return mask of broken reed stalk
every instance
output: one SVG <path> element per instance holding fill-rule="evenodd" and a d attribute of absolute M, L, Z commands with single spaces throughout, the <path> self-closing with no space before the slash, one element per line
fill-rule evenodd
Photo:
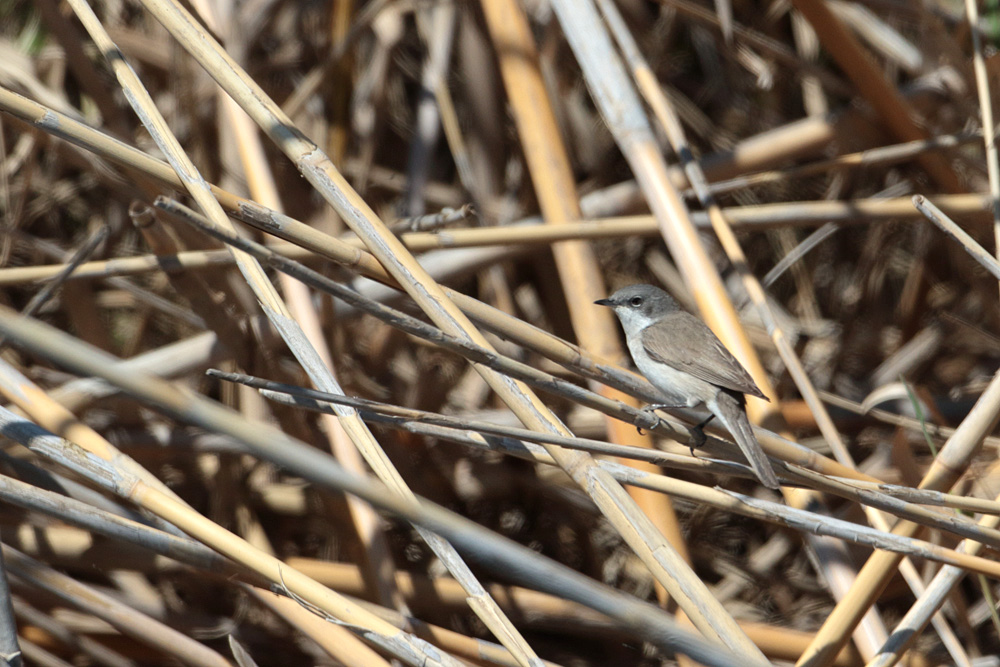
<path fill-rule="evenodd" d="M 213 376 L 259 388 L 265 397 L 292 406 L 323 413 L 332 413 L 332 408 L 323 403 L 344 403 L 359 410 L 363 417 L 385 425 L 406 428 L 415 423 L 445 428 L 426 432 L 457 441 L 467 441 L 467 430 L 484 434 L 486 443 L 494 442 L 490 436 L 537 443 L 546 442 L 565 447 L 670 465 L 670 458 L 638 447 L 630 447 L 578 438 L 557 438 L 524 430 L 454 418 L 372 401 L 327 394 L 227 373 L 211 372 Z M 648 485 L 655 479 L 663 485 L 671 484 L 678 489 L 671 494 L 706 505 L 727 509 L 766 520 L 794 525 L 803 531 L 821 535 L 835 535 L 839 538 L 947 563 L 964 561 L 971 570 L 1000 573 L 988 561 L 974 561 L 922 541 L 919 546 L 899 546 L 903 543 L 917 545 L 917 540 L 900 541 L 884 529 L 870 529 L 827 517 L 815 512 L 790 509 L 775 503 L 745 499 L 738 509 L 720 499 L 725 495 L 684 482 L 645 472 L 642 477 Z M 849 485 L 802 469 L 789 466 L 786 472 L 818 490 L 838 495 L 919 523 L 1000 548 L 1000 532 L 958 516 L 950 516 L 915 506 L 872 489 L 858 490 Z M 620 472 L 616 477 L 627 483 L 630 474 Z M 515 454 L 517 443 L 504 451 Z M 537 451 L 522 445 L 524 454 Z M 746 507 L 753 507 L 761 512 L 747 511 Z"/>
<path fill-rule="evenodd" d="M 171 3 L 149 0 L 143 4 L 263 129 L 365 244 L 378 260 L 437 326 L 450 335 L 466 338 L 486 348 L 492 347 L 473 324 L 381 221 L 318 147 L 294 127 L 291 121 L 194 20 L 184 9 Z M 674 557 L 672 549 L 617 482 L 603 472 L 584 454 L 552 448 L 550 452 L 592 498 L 658 579 L 682 605 L 700 629 L 731 647 L 759 653 L 743 635 L 732 620 L 683 561 Z M 476 366 L 477 371 L 498 395 L 527 426 L 569 434 L 555 415 L 523 385 L 511 384 L 492 370 Z M 691 591 L 697 591 L 697 600 L 689 598 Z"/>
<path fill-rule="evenodd" d="M 380 484 L 348 474 L 331 457 L 267 425 L 249 423 L 238 414 L 204 398 L 180 391 L 170 384 L 146 374 L 121 372 L 114 358 L 44 324 L 18 317 L 0 306 L 0 333 L 5 333 L 12 342 L 82 375 L 101 377 L 134 397 L 174 418 L 241 440 L 257 455 L 318 484 L 357 495 L 372 504 L 442 535 L 471 558 L 484 565 L 503 566 L 505 572 L 531 587 L 575 600 L 597 609 L 667 651 L 680 651 L 706 664 L 727 665 L 734 659 L 730 652 L 678 628 L 672 618 L 656 608 L 600 584 L 512 542 L 504 540 L 475 523 L 424 501 L 415 505 L 390 493 Z M 371 628 L 386 627 L 342 601 L 331 604 L 338 597 L 298 574 L 208 520 L 136 481 L 125 484 L 135 502 L 172 522 L 182 525 L 185 531 L 334 616 L 347 610 L 360 615 Z M 393 631 L 393 635 L 368 635 L 371 640 L 403 659 L 424 653 L 406 635 Z M 93 465 L 104 474 L 107 467 L 88 454 L 72 459 L 74 468 L 81 472 Z M 46 451 L 63 452 L 62 442 L 53 442 L 33 424 L 23 426 L 32 437 L 53 446 Z M 111 480 L 116 486 L 124 473 L 111 469 Z"/>
<path fill-rule="evenodd" d="M 555 392 L 633 424 L 655 430 L 661 425 L 654 416 L 619 401 L 610 399 L 557 378 L 522 363 L 507 359 L 495 352 L 447 335 L 403 313 L 376 303 L 349 289 L 293 261 L 281 257 L 258 244 L 213 227 L 191 211 L 175 202 L 160 199 L 158 206 L 216 238 L 237 246 L 243 251 L 280 270 L 291 274 L 318 290 L 332 294 L 394 326 L 448 348 L 464 357 L 549 392 Z M 781 451 L 785 460 L 800 463 L 831 474 L 870 479 L 866 476 L 779 438 L 763 438 L 771 447 Z M 622 372 L 605 366 L 600 377 L 605 382 L 612 377 L 622 377 Z M 643 387 L 639 389 L 637 395 L 652 401 L 659 395 Z M 622 387 L 632 393 L 637 393 L 631 381 Z"/>
<path fill-rule="evenodd" d="M 650 237 L 659 234 L 655 217 L 643 215 L 591 220 L 552 227 L 530 222 L 495 228 L 457 228 L 441 233 L 413 232 L 400 235 L 402 242 L 414 252 L 438 249 L 517 245 L 531 246 L 548 245 L 570 240 L 598 240 L 629 236 Z M 792 225 L 812 226 L 829 219 L 842 224 L 873 224 L 877 222 L 919 217 L 912 207 L 912 197 L 882 200 L 861 200 L 854 202 L 800 202 L 740 207 L 723 208 L 722 212 L 737 226 L 751 226 L 761 229 Z M 165 255 L 152 254 L 83 263 L 65 277 L 70 281 L 142 274 L 161 271 L 168 272 L 196 271 L 231 265 L 234 261 L 230 253 L 223 250 L 191 251 Z M 988 198 L 982 195 L 969 194 L 933 197 L 937 205 L 954 216 L 974 220 L 985 219 L 988 208 Z M 52 279 L 66 270 L 66 264 L 0 268 L 0 287 Z M 242 205 L 243 217 L 238 219 L 266 231 L 297 238 L 288 228 L 276 228 L 261 220 L 261 216 L 274 218 L 280 214 L 257 206 L 258 213 L 249 214 L 251 207 Z M 312 250 L 292 242 L 269 246 L 284 257 L 312 263 L 320 261 Z M 691 217 L 700 228 L 709 225 L 707 215 L 694 211 Z M 344 250 L 356 253 L 362 244 L 355 239 L 344 239 Z"/>
<path fill-rule="evenodd" d="M 844 117 L 849 116 L 861 117 L 856 113 L 841 114 L 837 113 L 805 119 L 784 125 L 772 131 L 767 132 L 768 137 L 745 137 L 733 135 L 732 153 L 730 158 L 723 155 L 729 146 L 730 137 L 725 123 L 718 123 L 718 116 L 709 117 L 714 105 L 711 101 L 704 109 L 703 119 L 705 122 L 699 125 L 702 119 L 692 114 L 690 109 L 681 111 L 684 122 L 690 123 L 693 137 L 697 132 L 696 144 L 700 139 L 705 150 L 710 143 L 719 152 L 715 154 L 708 153 L 701 161 L 706 167 L 710 179 L 725 175 L 732 176 L 747 169 L 748 164 L 752 169 L 773 168 L 779 163 L 785 164 L 801 158 L 815 159 L 817 151 L 828 145 L 831 140 L 837 133 L 837 128 L 845 125 L 838 125 L 832 119 L 838 116 Z M 589 238 L 606 237 L 616 231 L 610 228 L 611 224 L 621 224 L 617 232 L 641 235 L 648 235 L 655 232 L 655 220 L 648 216 L 638 225 L 625 218 L 608 218 L 625 209 L 613 207 L 636 206 L 636 188 L 634 184 L 621 183 L 608 189 L 606 198 L 604 192 L 599 193 L 602 199 L 598 206 L 604 206 L 607 212 L 601 214 L 603 221 L 588 227 L 586 223 L 570 223 L 567 228 L 577 227 L 572 235 L 559 233 L 543 236 L 533 228 L 523 233 L 517 229 L 508 228 L 499 231 L 489 230 L 482 232 L 478 230 L 456 230 L 454 237 L 446 233 L 439 235 L 417 235 L 404 239 L 404 243 L 412 253 L 421 248 L 445 245 L 449 243 L 461 244 L 490 243 L 510 244 L 518 238 L 523 238 L 533 243 L 549 243 L 568 238 Z M 833 170 L 839 170 L 849 165 L 863 163 L 862 156 L 868 159 L 875 156 L 883 166 L 895 160 L 903 159 L 907 156 L 915 156 L 925 152 L 929 149 L 946 145 L 945 141 L 930 140 L 911 142 L 899 146 L 899 151 L 894 155 L 865 151 L 853 156 L 794 167 L 769 174 L 763 174 L 743 180 L 739 179 L 722 185 L 717 191 L 721 191 L 727 188 L 746 187 L 750 184 L 761 186 L 769 183 L 783 189 L 788 188 L 788 199 L 801 199 L 798 188 L 815 188 L 815 183 L 822 182 L 825 195 L 841 199 L 849 187 L 851 192 L 846 192 L 847 196 L 855 197 L 858 191 L 864 191 L 865 187 L 858 187 L 858 181 L 852 178 L 849 186 L 845 187 L 845 181 L 838 180 L 841 172 L 837 171 L 829 174 L 817 173 L 818 169 L 823 168 Z M 453 299 L 467 312 L 478 314 L 477 323 L 511 334 L 510 338 L 525 345 L 528 350 L 543 350 L 546 357 L 557 360 L 568 368 L 586 368 L 585 376 L 589 378 L 604 378 L 624 386 L 630 386 L 634 393 L 642 393 L 641 384 L 615 369 L 600 365 L 596 360 L 580 355 L 578 350 L 562 341 L 533 332 L 529 327 L 504 318 L 499 314 L 490 311 L 481 304 L 470 301 L 462 302 L 461 297 L 448 292 L 448 297 Z M 732 28 L 732 38 L 741 50 L 736 53 L 729 52 L 725 47 L 716 50 L 724 66 L 752 67 L 754 62 L 760 64 L 766 59 L 774 58 L 777 62 L 784 63 L 792 70 L 791 75 L 796 76 L 802 73 L 812 73 L 829 92 L 835 92 L 840 95 L 849 95 L 853 92 L 838 75 L 828 68 L 822 68 L 804 62 L 785 45 L 766 38 L 760 33 L 736 23 Z M 855 219 L 857 210 L 887 216 L 898 215 L 911 220 L 917 213 L 913 210 L 903 213 L 893 213 L 891 207 L 882 209 L 868 208 L 872 203 L 865 200 L 856 200 L 844 208 L 840 202 L 832 205 L 821 201 L 814 206 L 813 202 L 788 202 L 782 205 L 762 207 L 728 207 L 727 216 L 743 219 L 758 229 L 787 227 L 792 224 L 817 224 L 825 212 L 832 212 L 843 220 Z M 805 311 L 793 313 L 793 324 L 806 326 L 806 333 L 792 329 L 789 335 L 798 336 L 798 342 L 806 341 L 806 346 L 811 346 L 818 343 L 843 343 L 849 346 L 852 338 L 849 333 L 837 335 L 817 334 L 807 327 L 817 324 L 808 320 L 822 311 L 824 318 L 830 317 L 829 324 L 838 313 L 834 306 L 836 298 L 829 303 L 821 302 L 817 298 L 822 291 L 818 284 L 820 276 L 818 267 L 815 276 L 803 269 L 793 276 L 800 291 L 800 295 L 804 295 L 811 289 L 812 293 L 808 295 L 814 301 L 812 314 L 802 315 Z M 115 115 L 116 107 L 110 96 L 101 94 L 105 87 L 99 78 L 81 76 L 81 65 L 88 65 L 86 58 L 82 57 L 77 60 L 70 60 L 69 66 L 80 80 L 87 96 L 93 97 L 108 125 L 115 128 L 120 136 L 128 136 L 130 129 L 127 124 L 123 124 L 121 114 Z M 16 152 L 12 154 L 10 164 L 19 165 L 26 159 L 28 176 L 48 175 L 53 172 L 64 181 L 52 184 L 57 186 L 71 182 L 73 176 L 65 169 L 60 172 L 38 167 L 36 157 L 40 153 L 39 148 L 49 149 L 38 137 L 23 135 L 16 148 Z M 384 187 L 390 192 L 403 192 L 403 186 L 391 183 L 387 177 L 393 177 L 393 171 L 371 161 L 370 156 L 367 165 L 363 154 L 361 158 L 349 158 L 345 166 L 345 171 L 360 182 L 362 187 L 366 184 Z M 62 145 L 57 147 L 53 152 L 61 159 L 70 158 L 66 163 L 72 168 L 81 168 L 89 173 L 95 173 L 101 186 L 109 186 L 116 197 L 127 197 L 126 193 L 131 186 L 127 184 L 115 184 L 107 177 L 109 172 L 105 170 L 101 175 L 101 159 L 85 158 L 81 160 L 81 153 Z M 914 252 L 918 257 L 917 262 L 912 262 L 907 274 L 907 294 L 901 310 L 905 311 L 904 318 L 920 317 L 919 307 L 927 305 L 913 296 L 919 291 L 914 287 L 921 272 L 920 250 Z M 350 246 L 346 244 L 332 251 L 328 243 L 322 252 L 339 253 L 346 263 L 356 262 L 375 271 L 372 275 L 378 279 L 382 279 L 394 284 L 391 276 L 381 269 L 373 256 L 361 253 L 351 254 Z M 96 382 L 92 379 L 83 379 L 75 382 L 77 389 L 66 388 L 74 393 L 66 394 L 68 399 L 74 401 L 78 405 L 84 405 L 90 398 L 91 391 L 88 387 L 93 386 L 93 396 L 107 396 L 116 389 L 106 383 Z M 66 303 L 53 302 L 49 309 L 65 307 L 70 314 L 71 326 L 77 326 L 79 305 L 88 301 L 70 295 L 68 290 L 78 288 L 82 290 L 103 289 L 103 285 L 92 286 L 84 282 L 71 279 L 63 287 L 67 290 Z M 996 201 L 996 194 L 994 161 L 988 157 L 986 170 L 990 183 L 990 196 L 971 195 L 963 201 L 974 202 L 978 199 L 978 204 L 973 203 L 969 210 L 978 209 L 976 216 L 982 217 Z M 438 205 L 455 205 L 462 202 L 460 189 L 456 187 L 435 187 L 439 184 L 432 184 L 434 193 L 428 197 L 430 201 L 444 202 Z M 164 366 L 164 372 L 185 374 L 196 369 L 198 364 L 207 364 L 206 357 L 209 353 L 199 344 L 197 353 L 188 364 L 180 363 Z M 682 0 L 676 0 L 670 3 L 681 11 L 680 16 L 697 16 L 697 22 L 707 25 L 715 25 L 719 22 L 707 11 L 689 6 Z M 874 271 L 864 274 L 859 274 L 857 283 L 862 284 L 861 294 L 870 297 L 880 284 L 881 277 L 879 271 L 886 267 L 881 264 L 877 264 Z M 257 214 L 265 226 L 270 225 L 280 227 L 284 224 L 284 219 L 269 211 L 254 207 L 252 203 L 244 202 L 238 205 L 243 211 Z M 572 116 L 572 100 L 564 100 L 554 95 L 553 100 L 560 114 L 560 120 L 564 123 L 559 129 L 565 131 L 573 126 L 574 120 Z M 342 106 L 331 110 L 329 116 L 334 126 L 331 137 L 339 133 L 341 137 L 347 129 L 349 115 Z M 357 38 L 358 30 L 356 26 L 352 38 L 348 38 L 344 11 L 340 12 L 339 31 L 334 41 L 337 45 L 335 50 L 343 56 L 346 44 Z M 372 3 L 362 12 L 363 16 L 359 16 L 358 25 L 371 26 L 377 21 L 385 18 L 377 14 L 386 7 L 380 3 Z M 869 224 L 866 231 L 875 240 L 891 238 L 891 234 L 901 234 L 900 226 L 873 225 Z M 60 131 L 69 131 L 70 124 L 59 121 L 57 116 L 49 114 L 44 117 L 36 117 L 40 125 L 45 125 L 50 132 L 54 128 Z M 949 498 L 942 494 L 936 494 L 933 499 L 969 507 L 977 506 L 986 511 L 989 505 L 988 501 L 974 502 L 970 499 L 958 501 L 953 497 Z M 970 174 L 970 182 L 974 182 L 978 176 L 978 165 L 974 163 L 978 158 L 973 157 L 971 153 L 964 152 L 958 157 L 966 162 L 965 166 L 970 171 L 963 171 L 963 175 Z M 43 243 L 50 242 L 41 236 L 28 234 L 18 250 L 31 252 L 34 248 L 42 248 Z M 644 483 L 661 491 L 666 491 L 668 486 L 662 476 L 637 476 L 637 483 Z M 143 66 L 164 69 L 163 65 L 152 64 L 158 56 L 152 55 L 154 51 L 163 52 L 163 42 L 150 41 L 150 58 L 140 58 Z M 209 445 L 208 449 L 200 448 L 196 451 L 222 451 L 230 455 L 236 452 L 243 452 L 244 448 L 234 444 L 219 447 L 225 443 L 216 442 Z M 336 69 L 329 63 L 325 63 L 320 69 L 345 84 L 349 82 L 350 77 L 335 73 L 340 70 L 349 70 L 349 66 L 343 69 L 338 62 Z M 700 468 L 693 465 L 687 470 L 704 470 L 713 474 L 726 468 L 722 462 L 716 463 L 704 461 L 696 463 Z M 668 177 L 675 187 L 682 188 L 687 185 L 687 180 L 682 172 L 677 168 L 667 169 Z M 520 441 L 520 447 L 529 449 L 535 460 L 551 462 L 551 457 L 542 449 Z M 896 162 L 899 166 L 893 173 L 899 176 L 899 191 L 905 193 L 905 186 L 910 171 L 904 163 Z M 469 156 L 455 142 L 456 138 L 460 141 L 464 138 L 460 135 L 449 137 L 456 164 Z M 739 192 L 736 196 L 743 200 L 749 200 L 761 196 L 766 197 L 772 194 L 771 190 L 762 188 L 747 192 Z M 928 127 L 940 128 L 943 123 L 933 115 L 938 110 L 943 108 L 939 102 L 935 102 L 928 112 Z M 621 466 L 615 467 L 601 463 L 601 467 L 621 482 L 628 471 Z M 816 479 L 808 485 L 830 490 L 837 488 L 837 482 L 829 483 L 821 479 Z M 561 87 L 556 89 L 565 90 L 566 79 L 560 75 L 561 70 L 555 69 L 557 76 L 547 83 Z M 466 165 L 465 170 L 459 165 L 461 183 L 472 191 L 469 185 L 472 181 Z M 616 268 L 606 263 L 600 268 L 605 270 L 605 276 L 612 280 L 618 280 L 622 277 L 615 274 Z M 300 108 L 310 94 L 304 85 L 295 91 Z M 790 186 L 787 179 L 807 176 L 812 174 L 817 180 Z M 79 39 L 68 39 L 65 32 L 55 32 L 60 42 L 66 42 L 67 49 L 74 44 L 78 45 Z M 596 175 L 596 182 L 604 181 L 602 175 L 587 171 L 585 167 L 576 175 L 588 179 Z M 115 264 L 89 263 L 89 270 L 97 271 L 111 269 Z M 835 354 L 813 368 L 825 368 L 828 364 L 836 368 L 838 358 Z M 92 293 L 103 298 L 98 304 L 98 308 L 103 308 L 110 302 L 107 297 L 115 297 L 115 294 L 103 293 Z M 906 418 L 894 418 L 896 423 L 907 428 L 921 427 Z M 483 437 L 470 432 L 467 444 L 483 445 Z M 8 274 L 6 269 L 0 269 L 0 279 L 5 279 L 9 275 L 11 280 L 21 280 L 28 273 L 21 273 L 22 278 L 17 278 L 14 272 Z M 920 229 L 926 226 L 915 225 L 910 227 L 915 230 L 914 237 L 919 242 L 927 236 Z M 701 39 L 701 49 L 698 53 L 699 57 L 706 52 L 704 33 L 692 36 L 692 40 Z M 362 154 L 373 145 L 372 134 L 367 134 L 363 140 Z M 435 432 L 425 425 L 427 436 L 448 437 L 443 428 Z M 515 280 L 502 279 L 496 283 L 512 290 L 516 286 Z M 843 370 L 839 370 L 839 376 L 824 377 L 824 373 L 819 373 L 818 382 L 833 381 L 837 377 L 843 378 Z M 138 312 L 136 319 L 142 326 L 151 319 L 146 313 Z M 342 330 L 351 331 L 362 326 L 353 320 L 345 329 L 337 328 L 338 336 Z M 931 39 L 928 40 L 928 50 L 937 45 L 933 43 L 940 33 L 934 33 L 933 27 L 930 31 Z M 775 287 L 772 296 L 777 300 L 783 293 L 783 287 L 779 282 Z M 703 225 L 708 222 L 707 218 L 693 215 L 692 219 L 696 225 Z M 977 323 L 974 321 L 957 325 L 960 331 L 970 329 Z M 901 324 L 902 340 L 909 339 L 908 324 Z M 45 80 L 46 86 L 55 81 L 55 86 L 60 85 L 57 71 L 54 76 Z M 31 215 L 22 217 L 16 208 L 14 212 L 16 220 L 36 220 Z M 526 289 L 534 289 L 539 287 L 528 280 L 518 285 Z M 194 261 L 204 262 L 208 255 L 192 254 L 190 258 Z M 485 105 L 503 109 L 501 104 L 496 104 L 496 98 L 489 98 Z M 452 131 L 472 133 L 469 126 L 452 127 Z M 936 289 L 945 289 L 955 287 L 942 280 L 937 284 Z M 48 248 L 39 256 L 61 257 Z M 917 627 L 911 619 L 903 627 L 903 632 Z M 962 434 L 961 428 L 957 434 L 946 429 L 939 429 L 938 433 L 951 434 L 956 437 Z M 568 339 L 571 334 L 576 334 L 577 340 L 581 340 L 579 324 L 576 331 L 565 332 Z M 334 148 L 335 141 L 331 140 L 331 154 L 338 160 L 340 154 Z M 208 16 L 212 12 L 196 2 L 195 6 Z M 551 294 L 545 294 L 545 302 L 551 310 L 552 305 Z M 230 486 L 231 481 L 226 481 L 226 486 L 220 487 L 224 492 L 238 487 Z M 503 299 L 505 295 L 501 294 L 497 301 L 499 305 L 510 307 Z M 797 480 L 809 476 L 808 471 L 798 471 Z M 156 453 L 154 461 L 169 460 L 161 453 Z M 795 140 L 781 141 L 776 138 L 780 135 L 786 137 L 796 136 Z M 192 136 L 195 140 L 205 138 L 198 134 L 201 128 L 197 128 Z M 845 420 L 845 424 L 838 423 L 838 427 L 851 428 L 851 420 Z M 582 159 L 574 163 L 575 168 L 587 164 L 586 159 Z M 991 132 L 985 133 L 987 149 L 989 151 Z M 177 318 L 181 312 L 178 308 L 170 314 L 169 318 Z M 860 173 L 866 175 L 875 175 L 869 170 L 864 172 L 851 172 L 850 177 Z M 391 43 L 393 48 L 402 43 L 397 36 Z M 555 273 L 546 273 L 543 277 L 543 281 L 555 277 Z M 529 165 L 533 178 L 540 168 Z M 724 577 L 722 589 L 725 590 L 731 577 Z M 378 85 L 383 87 L 387 82 L 383 71 L 383 78 L 379 80 Z M 35 183 L 34 188 L 38 190 L 49 187 L 49 183 L 39 186 Z M 5 174 L 16 174 L 16 167 L 5 170 Z M 787 451 L 781 455 L 788 460 L 795 460 Z M 705 80 L 712 80 L 713 75 L 709 67 Z M 956 325 L 955 315 L 944 324 Z M 834 241 L 843 244 L 846 232 Z M 312 77 L 313 85 L 322 81 L 322 77 Z M 52 267 L 48 270 L 64 270 L 66 265 Z M 139 345 L 144 339 L 137 336 L 133 345 Z M 542 52 L 542 60 L 550 58 L 551 53 Z M 718 40 L 722 39 L 713 32 L 708 38 Z M 734 79 L 735 90 L 744 82 Z M 866 136 L 862 141 L 862 145 L 875 145 L 870 143 Z M 763 60 L 752 51 L 759 51 L 765 54 Z M 984 123 L 989 124 L 986 118 L 988 109 L 983 109 Z M 488 205 L 484 208 L 492 215 L 495 210 Z M 122 372 L 129 362 L 119 362 Z M 595 120 L 592 114 L 587 116 L 591 125 Z M 589 208 L 585 205 L 583 209 L 588 211 L 601 210 L 596 208 Z M 422 354 L 429 348 L 415 347 Z M 864 261 L 860 261 L 855 265 L 860 268 L 865 266 Z M 984 95 L 980 86 L 980 97 L 988 99 L 988 94 Z M 726 99 L 733 97 L 728 89 L 725 94 Z M 311 223 L 315 222 L 314 218 L 307 218 L 302 214 L 302 219 L 307 219 Z M 776 216 L 769 220 L 759 216 L 772 215 Z M 957 351 L 965 351 L 960 344 L 955 346 Z M 307 243 L 319 243 L 313 236 Z M 889 250 L 889 247 L 880 247 L 879 253 Z M 141 183 L 144 177 L 140 174 L 135 179 Z M 907 199 L 901 199 L 896 201 L 908 205 Z M 896 276 L 894 267 L 889 267 L 889 272 Z M 68 109 L 68 105 L 60 104 L 57 108 Z M 231 195 L 215 193 L 224 199 Z M 471 409 L 470 405 L 462 403 L 463 409 Z M 535 360 L 529 357 L 528 362 L 536 366 Z M 853 493 L 858 485 L 849 484 Z M 751 242 L 759 244 L 761 238 L 755 238 Z M 666 28 L 668 32 L 675 29 L 671 24 Z M 133 40 L 138 34 L 138 30 L 131 33 Z M 53 200 L 65 203 L 66 199 L 59 200 L 54 195 Z M 82 54 L 83 50 L 79 50 L 66 52 Z M 53 100 L 52 104 L 57 104 L 58 100 L 54 97 L 48 98 Z M 952 24 L 946 19 L 945 26 L 950 28 Z M 662 42 L 672 45 L 669 37 Z M 520 191 L 515 188 L 510 188 L 512 193 L 516 191 L 519 196 Z M 622 249 L 626 244 L 617 244 L 616 248 Z M 567 289 L 567 298 L 573 298 L 569 293 L 573 290 Z M 945 198 L 939 199 L 935 196 L 935 201 L 942 203 Z M 859 451 L 865 451 L 863 442 L 856 443 L 863 446 Z M 760 91 L 761 97 L 766 98 L 766 92 Z M 26 290 L 22 288 L 13 294 L 22 293 Z M 63 380 L 58 375 L 54 378 L 57 382 Z M 784 243 L 791 234 L 786 234 L 783 238 Z M 208 150 L 215 150 L 208 141 Z M 663 81 L 664 85 L 671 86 L 670 81 Z M 692 196 L 689 190 L 682 196 Z M 92 228 L 97 218 L 91 218 Z M 606 223 L 610 229 L 600 229 Z M 199 150 L 196 145 L 192 152 L 194 154 Z M 308 252 L 299 251 L 304 258 Z M 124 31 L 132 30 L 132 26 L 127 26 Z M 382 28 L 378 26 L 374 31 L 381 32 Z M 882 217 L 877 220 L 888 220 L 890 217 Z M 379 198 L 373 197 L 371 202 L 377 202 Z M 637 255 L 631 254 L 630 259 L 636 259 Z M 94 277 L 92 272 L 83 277 Z M 857 303 L 866 303 L 864 297 Z M 880 418 L 879 414 L 872 413 L 873 417 Z M 813 428 L 811 422 L 804 428 Z M 969 294 L 973 293 L 976 289 L 968 289 Z M 177 80 L 170 71 L 172 81 Z M 34 196 L 29 187 L 26 192 Z M 938 334 L 943 336 L 944 326 Z M 930 500 L 925 494 L 919 497 Z M 768 651 L 774 658 L 778 655 L 770 653 L 773 648 Z M 115 288 L 122 289 L 120 282 Z M 967 528 L 966 522 L 963 522 L 963 529 Z M 867 166 L 871 167 L 873 163 L 868 161 Z M 57 189 L 53 187 L 51 192 L 56 193 Z M 850 353 L 849 348 L 845 347 L 844 351 Z M 913 495 L 904 490 L 904 495 Z M 460 105 L 464 101 L 456 98 Z M 872 483 L 864 486 L 876 487 Z M 752 639 L 757 640 L 756 635 L 751 635 Z M 382 45 L 383 52 L 389 52 Z M 803 218 L 797 218 L 801 211 Z M 46 90 L 37 86 L 36 90 Z M 774 114 L 774 106 L 769 113 Z M 956 131 L 954 126 L 948 131 Z M 879 247 L 875 242 L 871 247 Z M 835 295 L 834 290 L 827 295 Z M 79 331 L 87 331 L 80 326 Z M 26 644 L 26 652 L 31 644 Z M 195 322 L 189 318 L 184 321 Z M 948 639 L 942 635 L 946 644 Z M 662 57 L 663 51 L 656 56 Z M 253 36 L 247 42 L 252 43 Z M 319 129 L 322 133 L 322 121 Z M 947 211 L 954 215 L 956 211 Z M 37 241 L 38 245 L 29 245 Z M 751 335 L 760 335 L 753 331 Z M 816 340 L 809 340 L 816 335 Z M 114 400 L 127 401 L 123 398 Z M 680 100 L 684 101 L 682 92 Z M 442 113 L 447 112 L 443 106 Z M 23 150 L 28 146 L 29 152 Z M 998 211 L 994 205 L 993 212 Z M 895 474 L 889 470 L 888 475 Z M 737 102 L 740 96 L 736 93 Z M 522 183 L 520 190 L 525 189 Z M 913 515 L 908 515 L 912 518 L 918 518 Z M 772 543 L 779 541 L 773 538 Z M 695 25 L 695 29 L 703 29 Z M 978 51 L 978 47 L 974 47 L 974 51 Z M 755 151 L 762 148 L 768 148 L 764 150 Z M 22 173 L 17 175 L 23 179 Z M 23 182 L 18 186 L 26 186 Z M 877 218 L 869 218 L 871 222 Z M 0 97 L 5 93 L 1 90 Z M 146 447 L 147 454 L 151 451 Z M 727 71 L 727 77 L 732 73 Z M 819 310 L 820 304 L 824 310 Z M 845 311 L 851 311 L 849 306 Z M 945 316 L 951 316 L 946 311 Z M 967 45 L 959 44 L 963 48 Z M 761 259 L 767 255 L 760 255 Z M 881 335 L 887 333 L 882 330 Z M 883 655 L 879 659 L 886 659 Z M 123 349 L 128 350 L 129 345 Z M 234 467 L 233 472 L 238 472 Z M 295 231 L 293 236 L 299 232 Z M 641 260 L 637 266 L 642 264 Z M 341 87 L 346 90 L 346 86 Z"/>
<path fill-rule="evenodd" d="M 122 56 L 89 6 L 78 0 L 71 0 L 70 4 L 95 42 L 107 56 L 131 105 L 168 159 L 185 187 L 214 225 L 232 232 L 234 228 L 220 205 L 212 195 L 209 186 L 172 133 L 134 72 L 126 65 Z M 340 392 L 340 386 L 329 367 L 269 280 L 256 260 L 230 246 L 242 274 L 258 299 L 262 308 L 316 386 L 327 391 Z M 467 585 L 470 595 L 470 604 L 486 625 L 517 656 L 524 667 L 537 667 L 538 660 L 533 651 L 489 596 L 456 552 L 436 536 L 424 533 L 424 540 L 429 542 L 456 577 Z M 378 444 L 352 409 L 337 410 L 340 419 L 335 426 L 343 429 L 361 453 L 394 491 L 410 498 L 412 494 Z M 195 29 L 180 36 L 181 40 L 196 38 Z M 228 64 L 236 68 L 235 62 L 230 60 Z M 168 12 L 167 16 L 181 17 Z"/>

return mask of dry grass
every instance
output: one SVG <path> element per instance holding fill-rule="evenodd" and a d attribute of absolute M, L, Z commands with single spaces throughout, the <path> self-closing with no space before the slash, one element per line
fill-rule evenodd
<path fill-rule="evenodd" d="M 39 664 L 378 664 L 624 665 L 774 663 L 829 664 L 962 664 L 1000 652 L 1000 620 L 994 615 L 1000 518 L 993 433 L 1000 411 L 997 263 L 1000 179 L 988 101 L 997 81 L 993 9 L 879 2 L 661 3 L 484 0 L 480 3 L 191 3 L 187 10 L 165 0 L 102 3 L 94 17 L 80 0 L 0 4 L 0 395 L 2 542 L 0 650 Z M 639 410 L 656 395 L 631 372 L 617 322 L 592 301 L 636 281 L 662 285 L 709 323 L 772 399 L 748 406 L 785 487 L 777 494 L 758 484 L 722 430 L 691 457 L 685 428 L 701 415 L 678 410 L 657 427 Z M 288 384 L 326 392 L 291 399 Z"/>

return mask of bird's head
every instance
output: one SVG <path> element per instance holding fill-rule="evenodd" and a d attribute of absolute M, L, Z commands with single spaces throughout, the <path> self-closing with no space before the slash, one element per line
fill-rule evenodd
<path fill-rule="evenodd" d="M 638 284 L 621 288 L 607 298 L 596 301 L 595 304 L 611 307 L 627 329 L 631 323 L 637 329 L 641 329 L 655 322 L 664 316 L 680 309 L 679 304 L 666 292 L 652 285 L 646 284 Z"/>

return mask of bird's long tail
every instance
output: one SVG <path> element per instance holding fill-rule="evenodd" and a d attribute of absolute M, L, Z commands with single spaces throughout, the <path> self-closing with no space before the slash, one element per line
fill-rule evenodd
<path fill-rule="evenodd" d="M 751 467 L 764 485 L 772 489 L 779 489 L 779 483 L 772 467 L 754 434 L 748 418 L 742 401 L 738 398 L 723 391 L 719 393 L 713 405 L 708 406 L 712 412 L 730 432 L 749 462 Z"/>

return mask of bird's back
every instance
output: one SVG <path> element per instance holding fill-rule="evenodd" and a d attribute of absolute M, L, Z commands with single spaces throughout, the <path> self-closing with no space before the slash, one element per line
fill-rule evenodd
<path fill-rule="evenodd" d="M 703 322 L 693 315 L 684 311 L 676 311 L 642 330 L 640 338 L 645 353 L 653 359 L 718 387 L 766 399 L 748 372 Z"/>

